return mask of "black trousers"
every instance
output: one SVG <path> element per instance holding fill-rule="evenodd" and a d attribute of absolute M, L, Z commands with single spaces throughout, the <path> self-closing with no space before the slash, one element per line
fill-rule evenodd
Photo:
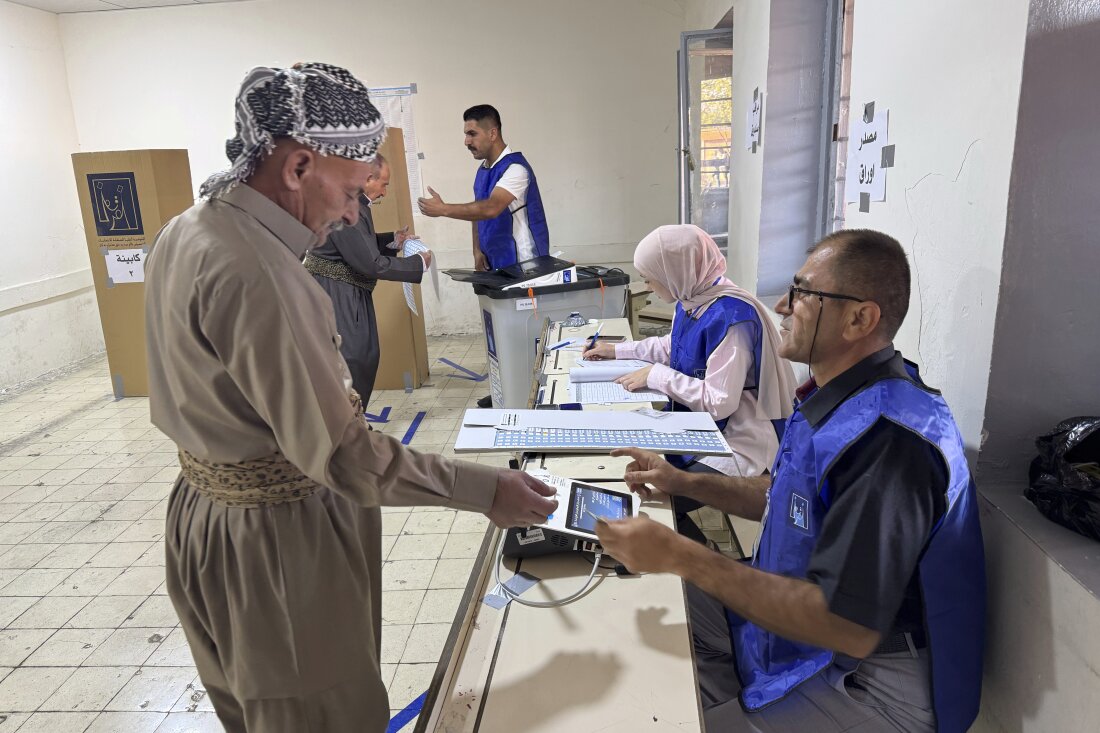
<path fill-rule="evenodd" d="M 351 375 L 354 389 L 360 396 L 365 407 L 369 402 L 377 374 L 380 357 L 376 315 L 371 291 L 347 283 L 322 276 L 314 275 L 315 280 L 326 290 L 333 302 L 337 331 L 341 337 L 340 350 L 346 361 Z"/>

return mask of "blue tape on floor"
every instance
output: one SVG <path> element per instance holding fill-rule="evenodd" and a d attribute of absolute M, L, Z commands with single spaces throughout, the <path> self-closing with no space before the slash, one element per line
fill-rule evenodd
<path fill-rule="evenodd" d="M 368 423 L 388 423 L 388 417 L 391 411 L 391 406 L 386 406 L 378 415 L 374 415 L 364 412 L 364 416 Z"/>
<path fill-rule="evenodd" d="M 488 378 L 488 374 L 479 374 L 456 363 L 446 358 L 439 358 L 438 361 L 447 365 L 464 373 L 469 376 L 464 376 L 461 374 L 453 374 L 448 376 L 479 382 L 483 381 Z"/>
<path fill-rule="evenodd" d="M 426 415 L 426 412 L 421 412 L 417 413 L 408 430 L 400 442 L 404 445 L 409 445 L 416 431 Z"/>
<path fill-rule="evenodd" d="M 390 721 L 385 733 L 397 733 L 420 714 L 426 699 L 427 692 L 423 693 L 406 707 L 395 715 Z"/>

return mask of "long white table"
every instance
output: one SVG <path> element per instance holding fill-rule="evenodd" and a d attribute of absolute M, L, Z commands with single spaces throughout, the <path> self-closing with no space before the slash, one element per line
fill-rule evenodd
<path fill-rule="evenodd" d="M 703 726 L 683 584 L 678 577 L 667 575 L 619 576 L 607 561 L 587 594 L 566 606 L 550 609 L 525 607 L 514 602 L 499 611 L 480 601 L 495 585 L 493 570 L 501 531 L 492 527 L 487 533 L 415 730 L 451 733 L 522 731 L 526 733 L 604 731 L 618 733 L 667 730 L 701 731 Z M 506 561 L 502 581 L 519 569 L 542 579 L 522 597 L 540 601 L 568 596 L 582 584 L 592 566 L 586 555 L 571 553 Z M 625 491 L 621 479 L 628 459 L 597 455 L 536 455 L 522 456 L 523 467 L 544 468 L 566 477 L 608 484 Z M 674 520 L 667 498 L 643 504 L 642 510 L 655 520 L 672 527 Z M 630 336 L 626 318 L 605 321 L 602 334 Z M 537 376 L 546 381 L 545 368 L 561 369 L 561 359 L 545 358 Z M 562 340 L 561 330 L 555 323 L 544 336 L 544 344 Z M 590 336 L 592 327 L 583 327 L 578 334 Z M 568 379 L 568 368 L 553 378 Z"/>

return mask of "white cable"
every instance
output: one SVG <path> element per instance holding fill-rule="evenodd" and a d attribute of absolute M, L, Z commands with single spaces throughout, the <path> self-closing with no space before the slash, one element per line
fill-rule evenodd
<path fill-rule="evenodd" d="M 584 584 L 579 590 L 565 598 L 545 602 L 529 601 L 520 598 L 518 594 L 506 587 L 500 578 L 500 569 L 503 563 L 503 552 L 507 535 L 510 530 L 505 530 L 498 545 L 494 567 L 494 578 L 500 593 L 509 599 L 522 605 L 539 608 L 551 608 L 561 606 L 571 602 L 584 594 L 588 589 L 594 577 L 603 553 L 599 551 L 595 553 L 593 566 Z"/>

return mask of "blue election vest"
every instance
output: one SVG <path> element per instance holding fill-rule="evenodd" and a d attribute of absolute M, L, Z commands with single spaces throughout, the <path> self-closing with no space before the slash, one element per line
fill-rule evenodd
<path fill-rule="evenodd" d="M 947 509 L 927 541 L 918 568 L 932 672 L 933 701 L 939 731 L 964 732 L 977 716 L 981 690 L 985 605 L 984 556 L 975 487 L 965 458 L 962 440 L 949 408 L 939 393 L 924 386 L 914 365 L 906 364 L 911 379 L 889 378 L 874 383 L 839 405 L 825 420 L 812 428 L 798 408 L 789 419 L 773 471 L 773 480 L 753 567 L 775 574 L 804 579 L 817 535 L 830 504 L 829 470 L 845 451 L 881 419 L 890 420 L 923 438 L 941 454 L 948 469 Z M 738 671 L 742 683 L 741 702 L 748 711 L 755 711 L 779 700 L 830 665 L 834 659 L 834 652 L 784 639 L 727 611 Z"/>
<path fill-rule="evenodd" d="M 748 376 L 744 389 L 756 389 L 758 383 L 761 357 L 762 327 L 758 313 L 751 304 L 733 296 L 722 296 L 713 301 L 698 318 L 693 318 L 683 309 L 682 304 L 677 303 L 671 336 L 671 354 L 670 367 L 679 372 L 698 379 L 705 379 L 707 362 L 711 354 L 725 338 L 730 328 L 741 323 L 752 323 L 754 358 L 753 373 Z M 677 467 L 684 468 L 691 462 L 693 456 L 667 456 L 668 461 Z M 688 407 L 670 400 L 671 411 L 690 411 Z M 728 421 L 728 417 L 715 421 L 720 430 L 724 430 Z"/>
<path fill-rule="evenodd" d="M 515 211 L 526 208 L 527 222 L 535 245 L 536 257 L 549 255 L 549 234 L 544 210 L 534 172 L 521 153 L 513 152 L 500 158 L 491 168 L 479 167 L 476 174 L 474 185 L 475 200 L 486 200 L 511 164 L 519 164 L 527 170 L 529 183 L 526 195 L 526 203 Z M 517 247 L 513 232 L 513 212 L 506 207 L 496 218 L 477 222 L 479 243 L 480 248 L 488 260 L 491 269 L 499 269 L 514 264 L 518 261 Z"/>

